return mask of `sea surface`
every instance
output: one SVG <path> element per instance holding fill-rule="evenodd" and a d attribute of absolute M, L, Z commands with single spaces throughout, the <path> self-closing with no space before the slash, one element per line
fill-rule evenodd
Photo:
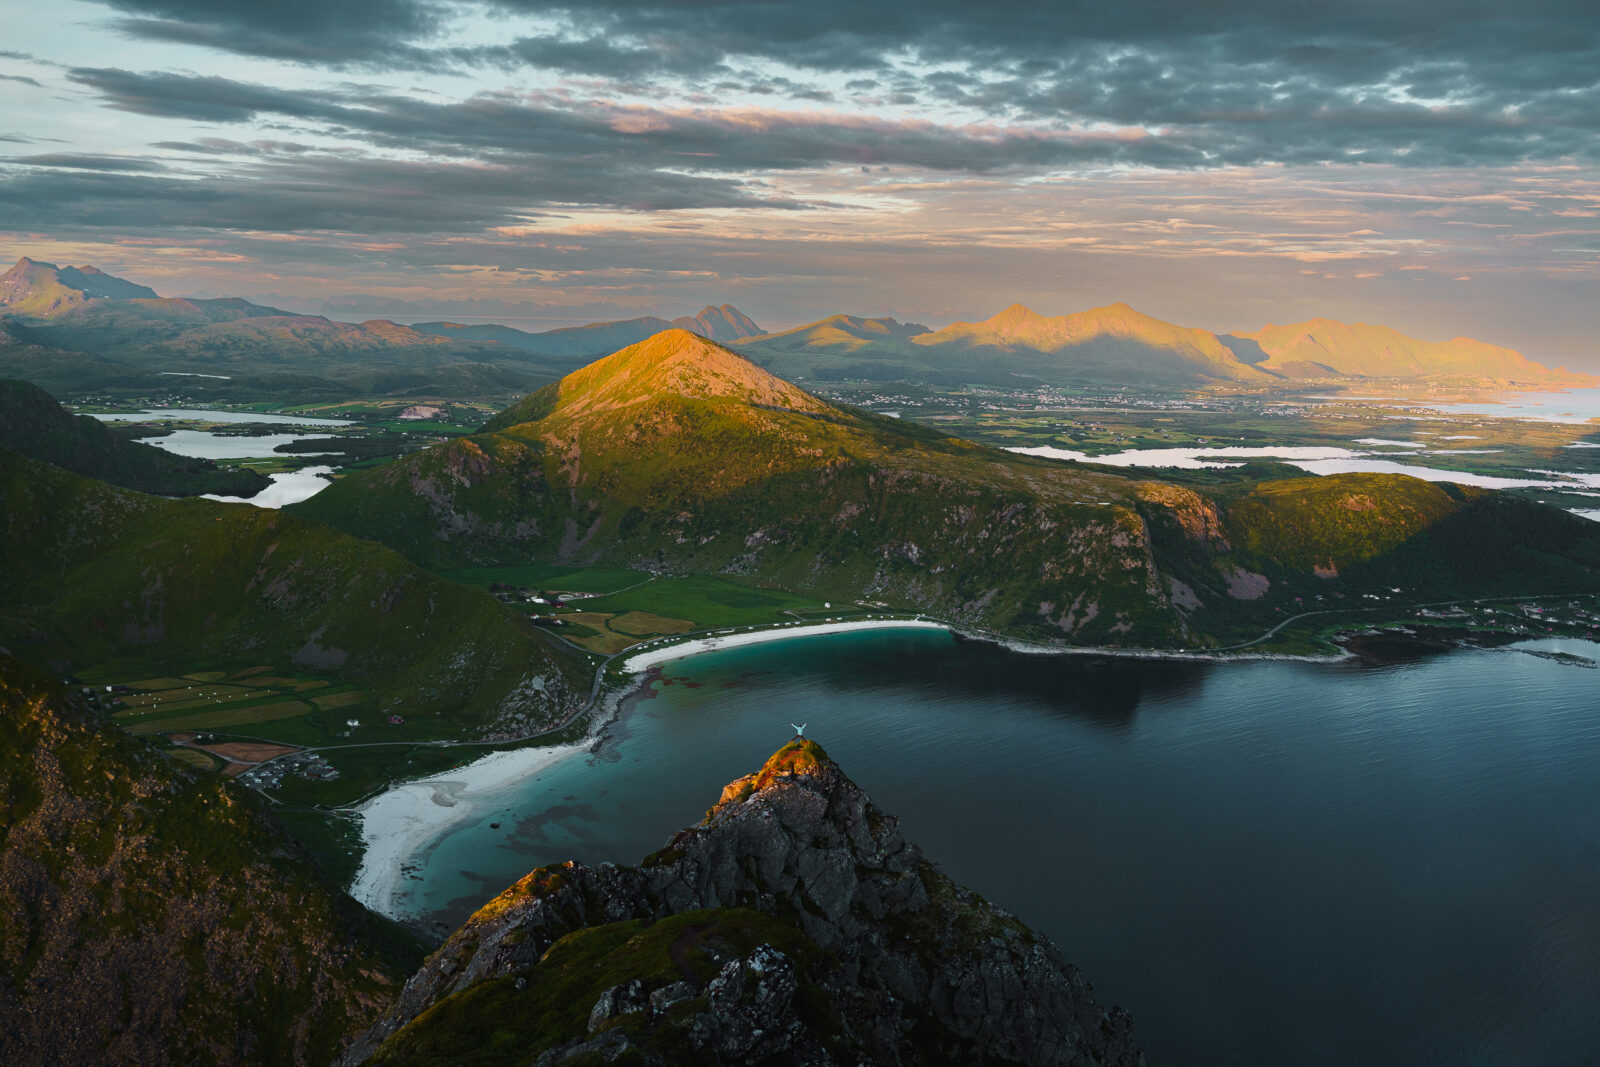
<path fill-rule="evenodd" d="M 1506 649 L 1421 650 L 1410 644 L 1369 644 L 1364 659 L 1335 663 L 1264 661 L 1225 664 L 1018 654 L 933 631 L 882 631 L 804 638 L 709 653 L 668 664 L 598 756 L 575 758 L 490 798 L 476 818 L 442 839 L 407 883 L 411 909 L 450 925 L 533 866 L 566 860 L 636 862 L 709 808 L 725 783 L 756 769 L 801 724 L 948 873 L 1054 938 L 1092 980 L 1103 1002 L 1129 1007 L 1153 1065 L 1570 1064 L 1595 1062 L 1600 1032 L 1600 673 Z M 1518 645 L 1600 659 L 1600 644 L 1562 640 Z"/>
<path fill-rule="evenodd" d="M 1309 396 L 1304 399 L 1328 402 L 1375 401 L 1393 403 L 1411 407 L 1425 407 L 1455 415 L 1478 415 L 1501 418 L 1517 418 L 1556 423 L 1584 424 L 1600 418 L 1600 389 L 1591 388 L 1551 392 L 1520 392 L 1500 394 L 1489 401 L 1456 401 L 1431 399 L 1426 397 L 1403 397 L 1347 394 Z"/>
<path fill-rule="evenodd" d="M 1565 392 L 1508 394 L 1494 402 L 1443 402 L 1423 401 L 1424 405 L 1454 414 L 1477 414 L 1494 417 L 1526 419 L 1549 422 L 1583 424 L 1600 418 L 1600 389 L 1576 389 Z"/>

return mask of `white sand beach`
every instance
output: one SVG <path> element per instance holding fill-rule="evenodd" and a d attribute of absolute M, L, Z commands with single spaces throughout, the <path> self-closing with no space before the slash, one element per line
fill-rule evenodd
<path fill-rule="evenodd" d="M 402 783 L 364 802 L 355 809 L 361 820 L 361 832 L 366 851 L 349 893 L 375 912 L 397 919 L 397 892 L 404 876 L 401 865 L 413 862 L 452 825 L 471 819 L 483 795 L 519 782 L 587 749 L 584 743 L 494 752 L 466 766 L 423 779 Z"/>
<path fill-rule="evenodd" d="M 625 673 L 636 673 L 656 665 L 700 653 L 771 641 L 872 629 L 950 629 L 943 624 L 920 619 L 843 621 L 824 623 L 805 623 L 797 622 L 761 630 L 718 633 L 686 641 L 671 643 L 655 648 L 646 648 L 624 659 L 619 666 Z"/>

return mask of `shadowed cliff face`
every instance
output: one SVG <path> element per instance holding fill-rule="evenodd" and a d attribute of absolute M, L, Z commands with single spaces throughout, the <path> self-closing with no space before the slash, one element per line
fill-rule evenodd
<path fill-rule="evenodd" d="M 943 876 L 814 742 L 796 738 L 754 774 L 729 784 L 699 825 L 686 829 L 637 867 L 566 865 L 537 869 L 484 906 L 411 978 L 394 1009 L 352 1049 L 346 1063 L 423 1064 L 447 1053 L 460 1063 L 605 1062 L 767 1064 L 922 1063 L 1138 1064 L 1128 1014 L 1100 1007 L 1086 981 L 1047 938 Z"/>
<path fill-rule="evenodd" d="M 9 1065 L 198 1064 L 323 1064 L 394 995 L 411 942 L 323 880 L 260 806 L 259 800 L 215 776 L 197 776 L 142 744 L 98 723 L 64 691 L 8 656 L 0 655 L 0 1057 Z"/>

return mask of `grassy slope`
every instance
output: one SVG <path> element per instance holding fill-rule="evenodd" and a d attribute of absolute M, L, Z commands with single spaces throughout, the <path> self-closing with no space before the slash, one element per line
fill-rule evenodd
<path fill-rule="evenodd" d="M 98 725 L 54 685 L 10 657 L 0 655 L 0 1039 L 8 1063 L 65 1065 L 115 1063 L 326 1064 L 350 1032 L 368 1023 L 394 993 L 418 954 L 410 938 L 374 917 L 328 884 L 249 795 L 216 777 L 194 774 L 138 742 Z"/>
<path fill-rule="evenodd" d="M 201 500 L 167 501 L 79 478 L 0 449 L 0 569 L 8 578 L 0 593 L 0 643 L 29 660 L 63 671 L 122 662 L 133 676 L 244 668 L 264 663 L 296 664 L 372 688 L 380 710 L 400 709 L 407 717 L 438 716 L 441 733 L 480 732 L 496 722 L 530 727 L 558 720 L 580 703 L 588 688 L 578 665 L 509 609 L 482 592 L 432 577 L 389 550 L 291 515 Z"/>
<path fill-rule="evenodd" d="M 257 472 L 225 470 L 207 460 L 178 456 L 155 447 L 120 439 L 102 422 L 87 416 L 73 416 L 43 390 L 25 381 L 0 380 L 0 445 L 84 476 L 99 478 L 124 487 L 169 496 L 196 495 L 203 493 L 249 496 L 268 486 L 270 480 Z"/>
<path fill-rule="evenodd" d="M 1297 609 L 1295 598 L 1334 592 L 1356 594 L 1382 583 L 1442 597 L 1506 589 L 1513 580 L 1560 592 L 1594 588 L 1600 529 L 1549 509 L 1394 476 L 1362 475 L 1274 480 L 1194 490 L 1111 471 L 1020 456 L 937 436 L 935 431 L 824 404 L 724 351 L 695 340 L 688 364 L 715 372 L 685 377 L 647 345 L 625 350 L 528 398 L 484 432 L 345 479 L 299 509 L 436 567 L 539 563 L 623 565 L 758 578 L 834 600 L 873 599 L 1035 638 L 1158 646 L 1221 643 L 1253 635 Z M 1228 577 L 1241 569 L 1268 577 L 1268 594 L 1246 601 L 1230 592 Z M 1393 581 L 1405 569 L 1419 569 L 1416 580 Z"/>
<path fill-rule="evenodd" d="M 639 346 L 563 380 L 554 406 L 549 394 L 535 394 L 532 407 L 550 410 L 535 423 L 465 439 L 375 471 L 352 475 L 299 509 L 438 566 L 545 561 L 652 565 L 680 571 L 753 575 L 840 599 L 873 596 L 1009 625 L 1019 615 L 1039 616 L 1030 578 L 1093 589 L 1102 614 L 1084 633 L 1108 639 L 1120 612 L 1156 641 L 1171 636 L 1182 624 L 1162 606 L 1151 609 L 1140 519 L 1123 492 L 1123 507 L 1104 509 L 1095 504 L 1117 481 L 1095 473 L 1063 480 L 1049 464 L 981 449 L 891 420 L 835 409 L 696 337 L 691 350 L 724 361 L 709 372 L 655 366 L 662 353 Z M 1072 559 L 1059 559 L 1063 525 L 1071 530 Z"/>
<path fill-rule="evenodd" d="M 1190 615 L 1216 633 L 1247 636 L 1252 628 L 1312 609 L 1361 606 L 1361 594 L 1401 589 L 1400 603 L 1434 602 L 1485 596 L 1584 592 L 1600 589 L 1600 528 L 1563 511 L 1490 491 L 1387 474 L 1284 478 L 1213 486 L 1202 493 L 1166 483 L 1147 482 L 1141 490 L 1162 508 L 1148 512 L 1152 537 L 1166 574 L 1187 583 L 1204 606 Z M 1270 577 L 1271 586 L 1259 600 L 1239 600 L 1229 594 L 1228 574 L 1236 569 Z"/>
<path fill-rule="evenodd" d="M 536 967 L 519 979 L 508 976 L 480 982 L 438 1003 L 383 1045 L 374 1059 L 386 1067 L 450 1063 L 464 1067 L 493 1067 L 586 1037 L 590 1009 L 604 990 L 638 977 L 650 991 L 687 979 L 701 988 L 716 976 L 720 962 L 746 955 L 762 943 L 774 946 L 797 961 L 801 974 L 801 1017 L 816 1033 L 833 1031 L 827 997 L 814 980 L 826 965 L 824 954 L 793 925 L 743 907 L 692 910 L 652 923 L 636 919 L 582 928 L 556 941 Z M 678 1024 L 706 1002 L 699 999 L 681 1007 L 652 1029 L 647 1012 L 621 1017 L 617 1024 L 635 1043 L 674 1064 L 699 1062 Z M 849 1048 L 858 1060 L 862 1050 Z"/>

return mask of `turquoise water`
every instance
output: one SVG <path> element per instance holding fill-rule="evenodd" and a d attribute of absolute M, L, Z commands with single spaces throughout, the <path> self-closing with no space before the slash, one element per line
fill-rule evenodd
<path fill-rule="evenodd" d="M 449 924 L 534 865 L 570 859 L 635 862 L 705 811 L 727 781 L 755 769 L 801 723 L 946 871 L 1054 938 L 1095 984 L 1102 1000 L 1130 1008 L 1153 1064 L 1549 1064 L 1594 1062 L 1600 1031 L 1600 673 L 1508 651 L 1377 648 L 1366 662 L 1201 664 L 1018 655 L 923 630 L 800 639 L 709 654 L 672 664 L 601 757 L 573 759 L 518 787 L 437 846 L 413 888 L 415 905 Z M 1532 645 L 1600 658 L 1596 644 L 1553 640 Z"/>

